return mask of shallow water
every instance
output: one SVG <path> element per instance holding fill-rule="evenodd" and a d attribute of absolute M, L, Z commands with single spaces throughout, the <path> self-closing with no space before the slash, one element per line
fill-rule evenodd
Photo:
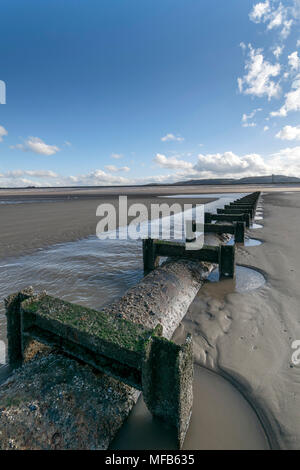
<path fill-rule="evenodd" d="M 179 194 L 173 195 L 161 196 L 159 197 L 170 198 L 185 198 L 189 199 L 200 198 L 230 198 L 231 200 L 235 200 L 240 198 L 250 193 L 202 193 L 200 194 Z"/>
<path fill-rule="evenodd" d="M 219 282 L 219 269 L 217 268 L 208 276 L 205 288 L 208 287 L 208 284 L 216 284 L 212 286 L 214 291 L 226 291 L 226 293 L 235 292 L 240 292 L 240 293 L 252 291 L 257 289 L 261 287 L 265 284 L 266 280 L 264 276 L 258 271 L 254 269 L 242 266 L 236 266 L 236 275 L 235 279 L 223 279 Z"/>
<path fill-rule="evenodd" d="M 238 391 L 226 380 L 220 376 L 208 370 L 195 365 L 194 388 L 194 399 L 192 415 L 189 428 L 185 440 L 183 449 L 187 450 L 234 449 L 238 450 L 249 449 L 269 449 L 268 443 L 265 434 L 253 409 Z M 152 418 L 141 396 L 129 417 L 111 445 L 110 449 L 120 450 L 159 449 L 169 450 L 176 449 L 176 436 L 173 429 Z"/>
<path fill-rule="evenodd" d="M 107 304 L 117 299 L 127 290 L 134 285 L 143 277 L 142 250 L 141 241 L 127 240 L 99 240 L 95 236 L 75 242 L 59 244 L 47 249 L 40 250 L 31 255 L 27 255 L 16 259 L 10 259 L 0 262 L 0 341 L 5 340 L 6 332 L 4 315 L 4 304 L 2 299 L 11 293 L 19 291 L 25 287 L 32 285 L 36 291 L 45 290 L 50 294 L 72 302 L 98 309 Z"/>
<path fill-rule="evenodd" d="M 245 238 L 245 243 L 241 246 L 251 247 L 258 246 L 262 244 L 263 243 L 259 240 L 251 238 L 247 238 L 246 240 Z M 235 244 L 235 242 L 234 238 L 233 238 L 229 240 L 227 244 L 231 246 Z"/>

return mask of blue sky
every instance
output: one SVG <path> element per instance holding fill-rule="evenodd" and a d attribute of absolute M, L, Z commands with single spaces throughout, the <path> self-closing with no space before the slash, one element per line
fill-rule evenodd
<path fill-rule="evenodd" d="M 247 0 L 154 0 L 150 2 L 133 0 L 2 0 L 0 20 L 0 78 L 6 85 L 6 104 L 0 104 L 0 186 L 110 184 L 169 182 L 190 178 L 237 177 L 275 172 L 300 176 L 300 0 L 287 0 L 282 4 L 276 0 L 257 1 Z"/>

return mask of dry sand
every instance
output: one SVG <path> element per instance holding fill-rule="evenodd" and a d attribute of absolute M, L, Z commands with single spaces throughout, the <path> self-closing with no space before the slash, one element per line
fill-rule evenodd
<path fill-rule="evenodd" d="M 300 367 L 292 364 L 291 358 L 293 351 L 291 345 L 294 340 L 300 339 L 300 292 L 299 287 L 300 265 L 299 235 L 300 231 L 300 194 L 282 194 L 266 194 L 263 198 L 264 213 L 263 228 L 249 232 L 253 236 L 265 242 L 258 247 L 238 248 L 237 262 L 261 270 L 266 276 L 267 283 L 258 290 L 246 293 L 231 292 L 232 288 L 224 283 L 207 284 L 199 292 L 181 326 L 176 333 L 177 338 L 188 331 L 192 332 L 195 346 L 195 359 L 198 364 L 220 373 L 238 387 L 255 408 L 268 434 L 273 448 L 300 449 Z"/>

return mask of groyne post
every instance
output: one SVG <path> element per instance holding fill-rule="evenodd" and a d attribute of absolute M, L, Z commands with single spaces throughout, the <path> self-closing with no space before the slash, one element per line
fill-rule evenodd
<path fill-rule="evenodd" d="M 143 239 L 143 253 L 144 273 L 146 274 L 153 270 L 157 267 L 159 266 L 159 256 L 157 256 L 156 251 L 156 247 L 153 239 L 149 238 L 145 239 Z"/>
<path fill-rule="evenodd" d="M 191 250 L 187 249 L 184 243 L 178 242 L 159 240 L 153 240 L 153 244 L 152 251 L 155 261 L 148 258 L 144 261 L 144 270 L 150 266 L 154 266 L 158 261 L 160 256 L 165 257 L 170 257 L 187 259 L 212 263 L 217 264 L 221 263 L 220 274 L 224 272 L 226 277 L 234 276 L 235 270 L 234 266 L 235 258 L 234 256 L 235 246 L 227 246 L 228 249 L 224 250 L 225 245 L 215 246 L 211 246 L 205 245 L 200 249 Z M 229 267 L 232 262 L 233 266 Z M 146 256 L 150 256 L 148 252 Z"/>
<path fill-rule="evenodd" d="M 207 223 L 203 225 L 201 223 L 198 228 L 196 221 L 192 220 L 193 221 L 187 221 L 187 225 L 191 223 L 191 230 L 193 235 L 190 240 L 195 240 L 196 232 L 204 230 L 204 233 L 226 234 L 230 234 L 234 235 L 235 241 L 237 243 L 244 243 L 245 239 L 245 222 L 237 221 L 239 222 L 234 222 L 230 224 L 219 224 L 221 223 L 215 224 Z"/>
<path fill-rule="evenodd" d="M 182 347 L 175 344 L 160 337 L 152 337 L 147 345 L 142 375 L 143 391 L 144 400 L 148 408 L 153 415 L 169 423 L 173 424 L 178 430 L 178 440 L 179 448 L 182 447 L 189 423 L 192 411 L 193 397 L 192 382 L 193 384 L 193 362 L 192 339 L 189 334 L 185 343 Z"/>
<path fill-rule="evenodd" d="M 205 222 L 206 220 L 213 221 L 220 221 L 235 222 L 239 221 L 244 222 L 246 223 L 246 227 L 250 227 L 250 215 L 247 213 L 242 213 L 242 210 L 241 212 L 237 214 L 227 213 L 223 214 L 219 214 L 205 213 Z"/>
<path fill-rule="evenodd" d="M 234 278 L 235 276 L 235 250 L 233 245 L 222 245 L 220 246 L 219 257 L 219 271 L 220 279 L 225 278 Z"/>
<path fill-rule="evenodd" d="M 30 296 L 24 291 L 7 297 L 6 306 L 7 319 L 14 319 L 14 331 L 10 330 L 8 337 L 11 367 L 20 367 L 26 356 L 26 347 L 34 340 L 57 349 L 143 392 L 145 402 L 152 414 L 162 419 L 177 429 L 178 446 L 181 448 L 187 431 L 192 410 L 193 394 L 193 360 L 192 339 L 189 334 L 183 345 L 177 345 L 162 336 L 162 327 L 158 322 L 153 330 L 115 315 L 97 311 L 77 305 L 43 294 Z"/>
<path fill-rule="evenodd" d="M 243 222 L 239 222 L 239 221 L 234 223 L 234 232 L 235 242 L 238 243 L 243 243 L 244 245 L 245 239 L 245 223 Z"/>
<path fill-rule="evenodd" d="M 253 219 L 254 214 L 254 210 L 252 207 L 248 207 L 246 208 L 243 206 L 233 205 L 235 206 L 225 206 L 224 209 L 217 209 L 217 213 L 220 214 L 228 214 L 233 213 L 231 214 L 247 213 L 249 214 L 251 219 Z"/>
<path fill-rule="evenodd" d="M 8 361 L 11 368 L 17 368 L 21 366 L 23 361 L 23 347 L 22 342 L 21 327 L 20 304 L 23 300 L 28 299 L 33 293 L 33 288 L 27 288 L 20 292 L 15 294 L 10 295 L 5 301 L 7 324 L 8 354 Z"/>

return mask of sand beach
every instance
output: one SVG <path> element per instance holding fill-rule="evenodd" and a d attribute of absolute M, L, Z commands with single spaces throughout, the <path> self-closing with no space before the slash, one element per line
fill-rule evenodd
<path fill-rule="evenodd" d="M 300 323 L 298 309 L 300 298 L 297 281 L 300 262 L 298 248 L 297 214 L 300 206 L 300 193 L 266 189 L 260 203 L 262 228 L 248 231 L 249 236 L 263 242 L 258 246 L 238 246 L 237 251 L 237 265 L 253 268 L 264 276 L 265 284 L 251 291 L 237 291 L 233 281 L 207 282 L 203 285 L 173 337 L 178 342 L 188 331 L 192 333 L 194 341 L 194 358 L 201 377 L 201 367 L 215 372 L 229 383 L 249 405 L 265 433 L 261 441 L 252 440 L 251 448 L 264 448 L 297 449 L 300 444 L 299 396 L 297 392 L 299 367 L 292 364 L 291 357 L 293 352 L 291 345 L 294 340 L 300 339 Z M 3 228 L 0 238 L 1 258 L 9 264 L 9 260 L 22 259 L 22 254 L 30 257 L 38 250 L 62 242 L 77 240 L 95 233 L 95 207 L 103 198 L 97 194 L 96 198 L 91 197 L 65 200 L 4 204 L 0 205 Z M 147 197 L 138 195 L 133 200 L 149 204 L 156 195 L 154 191 Z M 198 445 L 216 448 L 216 434 L 212 440 Z M 234 399 L 230 393 L 223 406 L 231 406 Z M 235 448 L 231 439 L 222 443 L 227 448 Z M 116 205 L 117 197 L 105 197 L 105 203 L 109 201 Z M 185 187 L 181 192 L 177 187 L 174 195 L 188 194 Z M 205 415 L 205 406 L 197 410 L 197 416 Z M 203 203 L 216 200 L 208 196 L 200 199 Z M 246 422 L 254 419 L 245 410 Z M 186 199 L 177 197 L 176 202 L 186 203 Z M 248 448 L 244 440 L 238 448 Z M 225 417 L 220 426 L 227 426 Z M 190 442 L 187 446 L 196 444 L 190 437 Z M 210 192 L 214 197 L 217 188 Z M 234 414 L 242 409 L 240 404 Z M 268 444 L 262 444 L 266 437 Z M 242 188 L 246 192 L 250 188 Z M 131 403 L 133 395 L 130 391 Z M 159 197 L 159 201 L 166 201 Z"/>

